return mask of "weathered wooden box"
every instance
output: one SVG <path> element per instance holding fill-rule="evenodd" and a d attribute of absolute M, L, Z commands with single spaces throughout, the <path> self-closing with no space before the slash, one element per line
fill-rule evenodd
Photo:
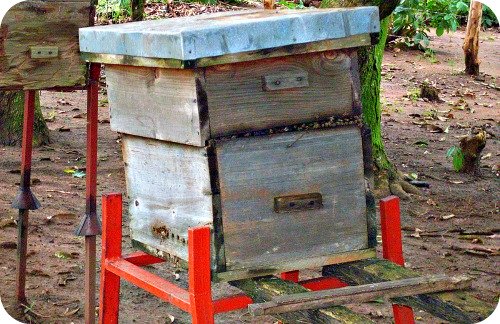
<path fill-rule="evenodd" d="M 83 29 L 80 34 L 82 55 L 89 61 L 106 63 L 106 71 L 112 128 L 123 134 L 123 149 L 131 218 L 131 237 L 136 246 L 161 257 L 176 257 L 187 261 L 187 228 L 208 224 L 213 227 L 212 266 L 215 280 L 229 280 L 373 257 L 375 237 L 371 210 L 366 203 L 367 180 L 371 176 L 369 132 L 361 125 L 361 107 L 356 48 L 370 43 L 378 28 L 378 11 L 372 7 L 342 10 L 278 11 L 247 11 Z M 275 36 L 264 31 L 277 31 Z"/>
<path fill-rule="evenodd" d="M 0 89 L 44 89 L 85 85 L 86 79 L 86 64 L 80 57 L 78 42 L 78 28 L 89 26 L 94 19 L 91 0 L 29 0 L 17 4 L 8 11 L 2 20 L 0 27 Z"/>

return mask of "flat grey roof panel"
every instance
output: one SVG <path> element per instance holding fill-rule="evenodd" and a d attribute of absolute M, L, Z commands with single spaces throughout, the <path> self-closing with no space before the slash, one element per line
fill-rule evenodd
<path fill-rule="evenodd" d="M 377 7 L 359 7 L 357 8 L 290 10 L 253 10 L 235 11 L 169 19 L 136 22 L 123 24 L 91 27 L 80 29 L 80 51 L 88 53 L 121 55 L 152 58 L 188 60 L 274 48 L 297 44 L 301 44 L 327 40 L 333 40 L 361 34 L 379 33 L 379 16 Z"/>

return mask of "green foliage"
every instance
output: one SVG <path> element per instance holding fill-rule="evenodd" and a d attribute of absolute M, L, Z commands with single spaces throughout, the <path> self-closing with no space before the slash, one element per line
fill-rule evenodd
<path fill-rule="evenodd" d="M 456 146 L 452 146 L 448 150 L 446 154 L 447 158 L 451 158 L 453 166 L 456 172 L 459 172 L 463 167 L 464 159 L 464 155 L 461 149 L 462 148 L 460 148 Z"/>
<path fill-rule="evenodd" d="M 131 9 L 131 0 L 98 0 L 96 8 L 98 18 L 103 19 L 109 19 L 115 22 L 123 21 L 132 14 Z"/>
<path fill-rule="evenodd" d="M 486 28 L 499 25 L 498 17 L 496 17 L 492 10 L 487 6 L 483 4 L 482 26 Z M 460 15 L 460 23 L 464 25 L 467 23 L 467 18 L 469 10 L 470 2 L 470 0 L 463 0 L 464 4 L 466 4 L 466 6 L 462 6 L 459 8 L 457 13 Z"/>
<path fill-rule="evenodd" d="M 302 0 L 299 0 L 299 3 L 295 3 L 294 1 L 280 0 L 277 4 L 283 7 L 285 7 L 289 9 L 304 9 L 305 7 Z"/>
<path fill-rule="evenodd" d="M 435 28 L 437 36 L 442 36 L 444 32 L 455 31 L 460 24 L 459 16 L 464 9 L 468 12 L 468 5 L 462 0 L 402 0 L 400 4 L 394 11 L 393 32 L 402 36 L 405 44 L 410 47 L 416 47 L 424 49 L 429 46 L 429 35 L 431 28 Z"/>
<path fill-rule="evenodd" d="M 458 26 L 466 24 L 470 4 L 470 0 L 401 0 L 400 5 L 395 9 L 392 32 L 401 36 L 404 43 L 409 47 L 416 47 L 422 49 L 426 49 L 429 45 L 429 35 L 431 28 L 435 28 L 436 36 L 442 36 L 445 32 L 456 31 Z M 498 24 L 498 20 L 490 8 L 483 4 L 483 16 L 482 23 L 484 27 L 490 27 Z"/>

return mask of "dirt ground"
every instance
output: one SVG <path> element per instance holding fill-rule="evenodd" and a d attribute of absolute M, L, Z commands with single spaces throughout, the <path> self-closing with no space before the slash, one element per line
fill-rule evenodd
<path fill-rule="evenodd" d="M 497 304 L 500 290 L 499 251 L 500 246 L 499 191 L 499 129 L 500 34 L 497 30 L 481 33 L 481 70 L 485 72 L 479 80 L 463 75 L 461 41 L 464 33 L 460 32 L 433 39 L 432 46 L 436 51 L 436 56 L 426 57 L 420 52 L 388 50 L 384 60 L 382 94 L 384 136 L 388 155 L 401 171 L 429 183 L 431 188 L 423 190 L 423 195 L 402 202 L 403 218 L 404 249 L 407 266 L 422 273 L 466 274 L 474 277 L 472 293 L 487 303 Z M 73 234 L 84 209 L 85 179 L 74 177 L 64 170 L 85 167 L 85 92 L 62 93 L 42 92 L 43 110 L 51 130 L 52 144 L 34 149 L 33 190 L 44 207 L 30 214 L 29 247 L 27 289 L 31 312 L 38 322 L 56 323 L 83 323 L 83 240 Z M 23 321 L 28 320 L 14 303 L 15 271 L 16 212 L 9 205 L 17 191 L 19 181 L 20 147 L 0 147 L 0 292 L 3 305 L 12 316 Z M 190 322 L 187 314 L 124 282 L 122 286 L 120 316 L 122 323 L 151 323 Z M 119 135 L 110 130 L 107 101 L 103 94 L 100 109 L 98 194 L 125 191 Z M 480 177 L 455 173 L 445 152 L 475 127 L 485 128 L 489 136 L 484 150 Z M 386 302 L 351 306 L 381 323 L 391 323 L 391 308 Z M 438 103 L 425 102 L 415 97 L 416 90 L 425 79 L 436 84 L 443 102 Z M 216 316 L 219 323 L 273 323 L 272 317 L 252 319 L 244 311 Z M 175 280 L 174 267 L 163 265 L 150 268 L 167 279 Z M 128 215 L 124 214 L 124 251 L 131 251 L 128 229 Z M 214 289 L 215 297 L 238 291 L 226 285 L 217 285 Z M 417 320 L 421 322 L 442 322 L 425 313 L 416 311 Z M 178 283 L 186 286 L 186 272 L 181 272 Z M 315 270 L 303 272 L 303 278 L 315 274 Z M 431 128 L 425 124 L 438 125 Z"/>

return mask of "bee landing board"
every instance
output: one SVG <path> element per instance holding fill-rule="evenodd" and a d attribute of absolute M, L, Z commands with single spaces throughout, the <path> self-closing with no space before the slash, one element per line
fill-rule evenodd
<path fill-rule="evenodd" d="M 29 0 L 14 5 L 4 16 L 0 26 L 0 89 L 30 90 L 64 87 L 84 86 L 86 82 L 86 64 L 80 57 L 78 41 L 78 32 L 79 28 L 88 26 L 93 20 L 92 0 Z"/>
<path fill-rule="evenodd" d="M 356 260 L 374 256 L 375 235 L 372 202 L 366 199 L 366 183 L 370 182 L 371 173 L 370 134 L 359 124 L 361 109 L 356 47 L 370 44 L 373 33 L 378 32 L 378 11 L 373 6 L 365 8 L 292 11 L 245 11 L 81 29 L 80 37 L 83 56 L 91 62 L 105 62 L 112 129 L 123 134 L 123 150 L 131 219 L 131 237 L 135 245 L 148 252 L 164 258 L 173 256 L 187 261 L 187 228 L 208 224 L 213 227 L 212 264 L 214 280 L 231 280 Z"/>

